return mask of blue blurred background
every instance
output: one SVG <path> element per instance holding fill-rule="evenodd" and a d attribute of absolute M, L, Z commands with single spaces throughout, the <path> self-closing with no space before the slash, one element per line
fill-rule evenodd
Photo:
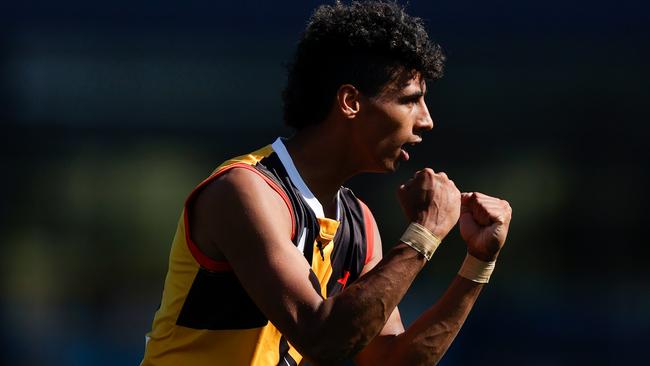
<path fill-rule="evenodd" d="M 2 241 L 2 295 L 0 302 L 0 363 L 15 365 L 137 365 L 143 353 L 144 340 L 160 298 L 172 236 L 186 194 L 221 161 L 292 134 L 282 123 L 280 94 L 286 78 L 285 65 L 316 2 L 115 1 L 3 2 L 0 6 L 0 166 L 0 237 Z M 445 78 L 429 85 L 428 104 L 437 126 L 396 174 L 360 176 L 348 184 L 374 210 L 386 247 L 390 247 L 406 225 L 394 195 L 397 185 L 425 165 L 447 172 L 463 191 L 476 190 L 508 199 L 515 210 L 511 231 L 496 271 L 442 365 L 615 365 L 644 364 L 650 333 L 650 243 L 647 237 L 649 172 L 647 156 L 650 90 L 650 6 L 644 1 L 471 1 L 439 2 L 411 0 L 408 12 L 424 18 L 432 38 L 442 45 L 448 56 Z M 400 305 L 407 324 L 437 299 L 453 277 L 464 257 L 464 244 L 454 230 Z"/>

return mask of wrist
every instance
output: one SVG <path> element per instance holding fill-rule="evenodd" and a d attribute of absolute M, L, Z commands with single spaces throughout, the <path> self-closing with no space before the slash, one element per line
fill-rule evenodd
<path fill-rule="evenodd" d="M 422 218 L 420 219 L 416 219 L 412 221 L 412 222 L 417 224 L 425 228 L 436 237 L 441 240 L 445 238 L 448 233 L 450 229 L 448 229 L 442 225 L 434 223 L 432 223 L 428 220 Z"/>
<path fill-rule="evenodd" d="M 428 262 L 441 242 L 441 239 L 435 235 L 426 227 L 416 222 L 412 222 L 403 234 L 400 241 L 406 244 L 424 256 Z"/>
<path fill-rule="evenodd" d="M 500 249 L 495 252 L 490 252 L 486 250 L 476 250 L 472 248 L 468 245 L 467 252 L 470 255 L 484 262 L 489 262 L 496 261 L 500 253 Z"/>
<path fill-rule="evenodd" d="M 496 260 L 488 261 L 484 261 L 475 257 L 470 253 L 468 252 L 462 265 L 457 275 L 477 283 L 482 283 L 484 284 L 489 282 L 489 279 L 495 268 Z"/>

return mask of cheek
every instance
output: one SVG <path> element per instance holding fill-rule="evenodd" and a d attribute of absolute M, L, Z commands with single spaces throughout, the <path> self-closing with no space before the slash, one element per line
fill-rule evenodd
<path fill-rule="evenodd" d="M 377 112 L 375 118 L 373 118 L 376 131 L 381 137 L 388 138 L 391 136 L 402 133 L 402 130 L 406 129 L 406 123 L 408 116 L 401 111 L 395 108 L 391 108 L 386 110 L 381 110 Z"/>
<path fill-rule="evenodd" d="M 411 132 L 411 129 L 407 122 L 407 119 L 402 116 L 389 116 L 385 123 L 382 127 L 381 135 L 379 137 L 383 145 L 392 146 L 392 147 L 401 146 L 409 136 Z"/>
<path fill-rule="evenodd" d="M 409 119 L 409 112 L 401 106 L 391 105 L 384 107 L 374 108 L 368 115 L 364 116 L 366 121 L 364 136 L 367 145 L 374 155 L 384 156 L 384 158 L 399 154 L 399 150 L 401 146 L 410 135 L 411 129 L 408 123 Z"/>
<path fill-rule="evenodd" d="M 392 128 L 385 129 L 382 134 L 377 134 L 374 138 L 374 155 L 378 158 L 382 160 L 392 161 L 398 158 L 401 154 L 401 148 L 405 140 L 405 135 L 402 128 L 392 126 Z"/>
<path fill-rule="evenodd" d="M 395 126 L 385 122 L 383 123 L 376 123 L 372 131 L 368 131 L 368 142 L 373 146 L 375 151 L 384 151 L 387 149 L 389 149 L 396 144 L 396 136 L 400 130 Z"/>

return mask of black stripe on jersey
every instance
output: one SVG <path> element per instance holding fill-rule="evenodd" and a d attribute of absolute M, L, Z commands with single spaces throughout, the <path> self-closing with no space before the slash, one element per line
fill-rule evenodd
<path fill-rule="evenodd" d="M 331 255 L 332 273 L 331 277 L 327 285 L 327 291 L 328 297 L 335 295 L 358 278 L 365 264 L 367 249 L 367 243 L 363 210 L 357 198 L 349 189 L 342 187 L 341 189 L 340 198 L 342 202 L 342 208 L 341 223 L 334 239 L 334 247 Z"/>
<path fill-rule="evenodd" d="M 333 296 L 358 278 L 365 264 L 366 250 L 366 234 L 363 210 L 358 200 L 349 189 L 341 187 L 340 191 L 341 209 L 341 222 L 334 238 L 334 247 L 330 257 L 333 271 L 327 286 L 327 296 Z M 256 169 L 276 181 L 287 194 L 293 207 L 296 225 L 296 234 L 294 238 L 294 245 L 298 246 L 303 229 L 306 229 L 304 255 L 308 263 L 312 264 L 315 241 L 320 231 L 319 223 L 314 213 L 302 196 L 298 189 L 291 180 L 277 153 L 273 153 L 263 159 L 256 165 Z"/>
<path fill-rule="evenodd" d="M 297 363 L 292 357 L 289 353 L 289 346 L 288 342 L 284 336 L 282 336 L 279 343 L 279 361 L 277 366 L 297 366 Z"/>
<path fill-rule="evenodd" d="M 230 329 L 246 329 L 262 327 L 268 323 L 267 319 L 250 298 L 232 271 L 213 272 L 200 268 L 195 278 L 177 320 L 177 325 L 195 329 L 223 330 Z"/>
<path fill-rule="evenodd" d="M 294 245 L 298 246 L 303 227 L 307 229 L 305 238 L 304 255 L 308 263 L 312 263 L 314 241 L 320 230 L 316 216 L 308 205 L 302 198 L 301 193 L 291 180 L 287 172 L 278 155 L 274 152 L 260 161 L 256 166 L 257 170 L 271 177 L 283 188 L 290 200 L 293 207 L 296 225 L 296 234 L 293 241 Z"/>

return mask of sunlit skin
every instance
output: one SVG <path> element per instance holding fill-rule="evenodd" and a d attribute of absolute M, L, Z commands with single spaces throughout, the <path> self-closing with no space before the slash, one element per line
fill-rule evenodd
<path fill-rule="evenodd" d="M 460 329 L 484 285 L 456 276 L 443 295 L 405 330 L 396 307 L 426 262 L 423 256 L 404 243 L 398 242 L 383 256 L 380 234 L 374 218 L 371 223 L 375 239 L 374 255 L 363 269 L 361 277 L 338 294 L 324 299 L 309 280 L 310 265 L 291 241 L 291 218 L 284 202 L 259 176 L 244 169 L 234 169 L 207 185 L 189 209 L 191 236 L 205 254 L 217 260 L 227 260 L 243 286 L 258 307 L 304 357 L 314 365 L 337 365 L 352 357 L 358 365 L 434 365 L 440 360 Z M 418 73 L 406 72 L 387 84 L 377 96 L 366 96 L 351 84 L 341 85 L 335 94 L 329 115 L 321 122 L 301 129 L 287 143 L 287 148 L 302 178 L 323 205 L 327 217 L 334 217 L 336 208 L 334 197 L 340 186 L 351 177 L 362 172 L 394 172 L 402 161 L 409 160 L 408 145 L 422 141 L 422 133 L 432 129 L 433 123 L 424 100 L 426 86 Z M 484 261 L 495 259 L 503 247 L 511 218 L 511 209 L 506 201 L 478 193 L 461 193 L 445 173 L 424 168 L 398 188 L 398 198 L 407 220 L 421 224 L 442 240 L 458 222 L 469 253 Z"/>
<path fill-rule="evenodd" d="M 394 82 L 388 85 L 379 95 L 372 97 L 360 96 L 365 108 L 361 109 L 358 118 L 365 121 L 356 125 L 361 129 L 352 135 L 360 138 L 357 142 L 370 163 L 366 170 L 372 172 L 387 172 L 397 170 L 401 161 L 409 160 L 408 147 L 422 141 L 422 133 L 433 129 L 433 122 L 425 102 L 426 84 L 417 73 L 413 72 L 399 78 Z"/>
<path fill-rule="evenodd" d="M 353 176 L 365 172 L 391 172 L 397 170 L 401 161 L 409 160 L 408 146 L 422 142 L 422 133 L 433 129 L 433 123 L 425 102 L 426 84 L 418 72 L 404 72 L 388 84 L 375 96 L 367 96 L 351 85 L 340 86 L 332 111 L 323 122 L 300 130 L 287 142 L 287 147 L 298 169 L 312 191 L 327 210 L 334 210 L 334 197 L 340 186 Z M 313 161 L 318 161 L 319 165 L 314 165 Z"/>

